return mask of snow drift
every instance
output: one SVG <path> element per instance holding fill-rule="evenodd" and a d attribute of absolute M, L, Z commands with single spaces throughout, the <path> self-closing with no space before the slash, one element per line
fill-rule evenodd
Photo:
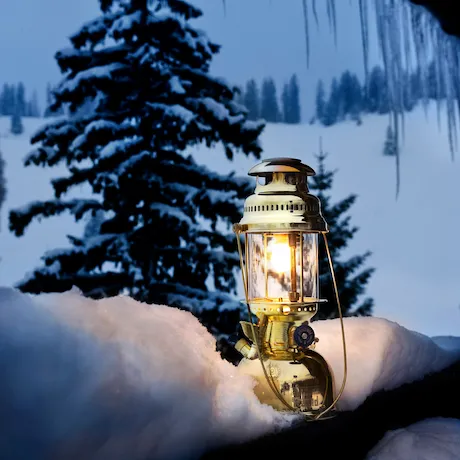
<path fill-rule="evenodd" d="M 240 441 L 289 426 L 296 419 L 291 415 L 278 413 L 257 401 L 252 391 L 252 381 L 227 362 L 222 361 L 215 351 L 214 339 L 191 314 L 164 306 L 149 306 L 121 296 L 97 301 L 86 299 L 76 291 L 60 294 L 25 295 L 9 288 L 0 288 L 0 367 L 2 371 L 0 382 L 0 451 L 3 458 L 130 459 L 153 458 L 157 459 L 196 458 L 207 449 L 220 444 Z M 384 320 L 373 318 L 353 318 L 345 320 L 349 352 L 349 378 L 341 408 L 355 408 L 372 392 L 413 380 L 453 362 L 460 354 L 449 340 L 449 350 L 441 348 L 430 339 Z M 337 320 L 315 322 L 320 341 L 318 349 L 329 360 L 337 379 L 341 378 L 341 344 Z"/>

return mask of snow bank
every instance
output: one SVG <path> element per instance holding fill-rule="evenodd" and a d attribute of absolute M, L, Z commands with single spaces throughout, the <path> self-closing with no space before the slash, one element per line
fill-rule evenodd
<path fill-rule="evenodd" d="M 191 314 L 164 306 L 149 306 L 122 296 L 95 301 L 83 298 L 77 291 L 60 294 L 25 295 L 8 288 L 0 288 L 0 409 L 0 450 L 2 458 L 29 459 L 138 459 L 151 458 L 160 459 L 197 458 L 205 449 L 229 442 L 237 442 L 289 426 L 296 418 L 275 411 L 257 401 L 252 391 L 252 381 L 227 362 L 222 361 L 215 351 L 214 339 Z M 430 339 L 385 320 L 374 318 L 350 318 L 345 321 L 349 354 L 349 379 L 341 405 L 342 409 L 355 408 L 370 394 L 383 388 L 391 388 L 448 365 L 460 355 L 449 339 L 450 351 L 439 347 Z M 314 326 L 320 341 L 317 348 L 330 363 L 339 382 L 342 370 L 341 345 L 338 320 L 318 321 Z"/>
<path fill-rule="evenodd" d="M 365 318 L 345 318 L 345 330 L 347 342 L 348 372 L 347 383 L 339 406 L 341 410 L 353 410 L 371 394 L 381 390 L 390 390 L 418 379 L 429 373 L 438 371 L 448 366 L 460 357 L 460 342 L 454 338 L 435 338 L 439 345 L 431 338 L 405 328 L 385 319 L 369 317 Z M 338 320 L 329 320 L 312 323 L 319 341 L 316 350 L 323 355 L 332 368 L 337 386 L 340 386 L 343 376 L 343 358 L 340 339 L 340 324 Z"/>
<path fill-rule="evenodd" d="M 191 314 L 163 306 L 147 306 L 126 297 L 111 298 L 98 301 L 87 300 L 76 292 L 42 295 L 34 297 L 21 294 L 9 288 L 0 288 L 0 405 L 2 412 L 0 419 L 0 450 L 2 458 L 29 459 L 55 458 L 76 459 L 159 459 L 195 458 L 206 449 L 216 444 L 243 440 L 289 425 L 293 417 L 280 414 L 258 402 L 252 391 L 252 381 L 237 372 L 236 368 L 221 359 L 215 351 L 215 341 Z"/>
<path fill-rule="evenodd" d="M 447 419 L 437 418 L 422 421 L 403 429 L 388 432 L 372 451 L 368 455 L 367 460 L 405 460 L 409 459 L 426 460 L 458 460 L 460 451 L 460 421 L 455 419 Z"/>

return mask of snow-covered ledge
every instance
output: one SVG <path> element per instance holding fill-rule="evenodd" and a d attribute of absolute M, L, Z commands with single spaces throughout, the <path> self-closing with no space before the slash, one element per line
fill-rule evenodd
<path fill-rule="evenodd" d="M 96 301 L 86 299 L 76 291 L 60 294 L 25 295 L 8 288 L 0 288 L 0 458 L 125 459 L 158 459 L 197 458 L 205 451 L 219 444 L 241 441 L 290 426 L 295 418 L 259 404 L 252 391 L 252 381 L 219 357 L 212 337 L 191 314 L 164 306 L 147 306 L 124 296 Z M 371 394 L 382 389 L 390 389 L 446 367 L 460 357 L 460 339 L 439 338 L 434 340 L 379 318 L 346 318 L 345 323 L 348 347 L 349 371 L 347 385 L 340 404 L 340 409 L 354 409 Z M 337 382 L 342 378 L 342 354 L 338 320 L 315 322 L 315 330 L 320 340 L 317 349 L 331 365 Z"/>

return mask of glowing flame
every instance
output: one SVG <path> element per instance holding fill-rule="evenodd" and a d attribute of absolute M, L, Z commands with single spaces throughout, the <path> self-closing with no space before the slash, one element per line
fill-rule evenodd
<path fill-rule="evenodd" d="M 274 271 L 280 273 L 289 272 L 291 268 L 291 250 L 286 235 L 281 235 L 279 236 L 274 236 L 271 241 L 267 245 L 268 257 L 270 261 L 270 268 Z"/>

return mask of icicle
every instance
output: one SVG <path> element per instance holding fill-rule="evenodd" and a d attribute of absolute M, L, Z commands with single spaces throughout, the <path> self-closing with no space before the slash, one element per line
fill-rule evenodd
<path fill-rule="evenodd" d="M 224 15 L 226 18 L 227 13 L 227 9 L 226 0 L 222 0 L 223 4 Z"/>
<path fill-rule="evenodd" d="M 368 7 L 367 0 L 359 0 L 360 19 L 361 27 L 362 46 L 364 59 L 365 77 L 365 81 L 367 81 L 369 72 L 369 41 L 368 18 Z"/>
<path fill-rule="evenodd" d="M 334 38 L 335 45 L 337 45 L 337 24 L 336 11 L 336 7 L 335 0 L 327 0 L 327 7 L 329 20 L 333 30 Z"/>
<path fill-rule="evenodd" d="M 396 163 L 396 199 L 398 198 L 400 191 L 401 176 L 400 171 L 400 154 L 399 135 L 399 131 L 398 112 L 393 110 L 393 126 L 394 138 L 396 153 L 395 159 Z"/>
<path fill-rule="evenodd" d="M 308 11 L 307 0 L 302 0 L 303 13 L 304 19 L 305 34 L 306 52 L 306 58 L 307 68 L 309 68 L 310 45 L 309 36 L 309 30 Z"/>
<path fill-rule="evenodd" d="M 319 22 L 318 18 L 317 9 L 316 0 L 312 0 L 312 9 L 316 25 L 319 27 Z"/>

